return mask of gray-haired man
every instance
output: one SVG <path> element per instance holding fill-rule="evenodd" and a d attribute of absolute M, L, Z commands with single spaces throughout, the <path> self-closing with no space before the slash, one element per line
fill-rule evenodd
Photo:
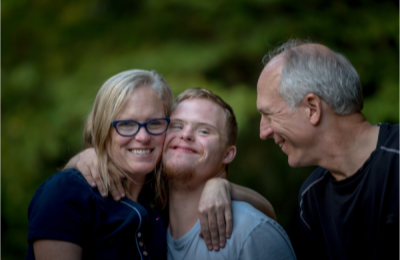
<path fill-rule="evenodd" d="M 322 45 L 295 41 L 289 41 L 265 57 L 266 64 L 259 78 L 257 89 L 257 108 L 261 114 L 260 131 L 261 139 L 273 138 L 287 156 L 289 164 L 293 167 L 314 165 L 319 166 L 308 178 L 301 187 L 299 199 L 300 213 L 300 222 L 306 247 L 303 251 L 306 259 L 398 259 L 399 255 L 399 127 L 387 124 L 371 125 L 362 114 L 363 102 L 361 85 L 357 72 L 348 60 L 343 56 Z"/>

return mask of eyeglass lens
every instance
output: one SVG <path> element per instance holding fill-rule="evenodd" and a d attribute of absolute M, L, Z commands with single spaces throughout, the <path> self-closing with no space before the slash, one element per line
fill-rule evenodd
<path fill-rule="evenodd" d="M 138 130 L 139 126 L 137 123 L 130 121 L 123 121 L 116 124 L 116 127 L 119 133 L 123 135 L 131 135 L 135 134 Z M 155 120 L 147 123 L 145 126 L 148 132 L 152 134 L 159 134 L 165 131 L 167 127 L 167 121 L 165 120 Z"/>

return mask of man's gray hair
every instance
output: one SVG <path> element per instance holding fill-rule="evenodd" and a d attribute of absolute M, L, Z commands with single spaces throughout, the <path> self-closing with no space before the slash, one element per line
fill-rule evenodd
<path fill-rule="evenodd" d="M 286 101 L 288 106 L 295 109 L 308 93 L 313 93 L 322 99 L 333 109 L 336 114 L 344 115 L 362 111 L 363 105 L 363 99 L 361 83 L 357 72 L 348 59 L 339 53 L 322 51 L 315 46 L 304 48 L 299 47 L 312 42 L 296 40 L 290 40 L 270 52 L 264 56 L 263 61 L 265 65 L 273 58 L 282 52 L 285 60 L 281 75 L 280 83 L 278 91 L 282 98 Z"/>

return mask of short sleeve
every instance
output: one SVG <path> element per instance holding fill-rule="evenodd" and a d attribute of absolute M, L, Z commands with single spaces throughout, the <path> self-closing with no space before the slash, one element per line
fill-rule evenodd
<path fill-rule="evenodd" d="M 42 184 L 38 189 L 34 195 L 28 209 L 29 229 L 28 241 L 31 245 L 35 239 L 51 239 L 71 242 L 81 246 L 86 237 L 89 232 L 87 232 L 94 220 L 92 216 L 96 213 L 92 209 L 95 202 L 92 190 L 77 170 L 70 169 L 65 171 L 56 173 Z"/>
<path fill-rule="evenodd" d="M 296 257 L 287 234 L 279 224 L 272 220 L 268 220 L 262 222 L 250 233 L 245 242 L 241 251 L 238 259 L 243 260 L 248 259 L 252 259 L 256 260 L 261 259 L 266 260 L 289 260 L 296 259 Z"/>

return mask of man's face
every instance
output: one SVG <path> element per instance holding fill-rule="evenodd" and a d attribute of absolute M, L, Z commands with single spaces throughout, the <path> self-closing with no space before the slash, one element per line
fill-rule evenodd
<path fill-rule="evenodd" d="M 167 175 L 177 173 L 192 172 L 192 176 L 186 176 L 186 181 L 190 181 L 190 183 L 196 185 L 204 183 L 209 179 L 216 176 L 224 170 L 224 156 L 227 149 L 225 129 L 226 117 L 223 109 L 212 101 L 206 99 L 192 98 L 183 101 L 175 108 L 170 117 L 171 121 L 166 137 L 163 154 L 163 163 L 166 169 L 167 177 L 174 177 Z"/>
<path fill-rule="evenodd" d="M 261 113 L 260 132 L 260 139 L 272 138 L 275 142 L 288 156 L 288 163 L 293 167 L 308 165 L 307 160 L 307 150 L 310 137 L 306 114 L 307 112 L 301 105 L 294 110 L 287 106 L 286 102 L 280 95 L 278 90 L 281 72 L 284 61 L 282 57 L 277 56 L 269 62 L 263 70 L 259 78 L 257 86 L 257 110 Z"/>

